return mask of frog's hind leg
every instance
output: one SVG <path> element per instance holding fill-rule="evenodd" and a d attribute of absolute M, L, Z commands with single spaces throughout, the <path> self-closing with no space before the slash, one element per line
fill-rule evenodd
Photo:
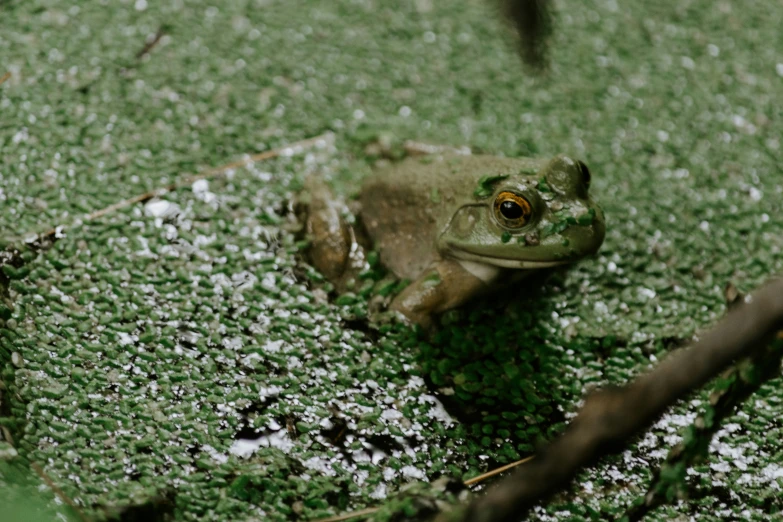
<path fill-rule="evenodd" d="M 455 260 L 443 260 L 434 264 L 419 277 L 394 298 L 390 308 L 402 314 L 409 320 L 426 328 L 431 325 L 433 315 L 458 307 L 489 288 L 489 284 L 497 277 L 498 269 L 476 263 L 467 263 Z"/>
<path fill-rule="evenodd" d="M 343 218 L 350 213 L 344 203 L 337 199 L 324 181 L 315 175 L 305 179 L 302 202 L 307 206 L 305 223 L 307 236 L 310 240 L 308 257 L 315 268 L 337 287 L 338 291 L 343 291 L 350 282 L 366 265 L 366 257 L 364 249 L 358 240 L 356 229 Z"/>

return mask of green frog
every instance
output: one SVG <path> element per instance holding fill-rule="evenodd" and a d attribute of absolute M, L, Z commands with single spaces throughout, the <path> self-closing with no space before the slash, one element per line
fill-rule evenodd
<path fill-rule="evenodd" d="M 413 156 L 376 171 L 364 180 L 354 213 L 357 218 L 353 224 L 344 218 L 350 213 L 345 205 L 334 198 L 322 180 L 312 177 L 305 183 L 309 201 L 306 228 L 311 241 L 310 256 L 313 265 L 341 291 L 353 286 L 359 273 L 367 268 L 366 248 L 372 246 L 377 250 L 381 263 L 398 278 L 412 282 L 391 300 L 389 308 L 408 321 L 428 328 L 434 316 L 463 304 L 477 295 L 508 286 L 518 279 L 551 267 L 572 263 L 595 253 L 603 242 L 605 231 L 604 213 L 589 194 L 591 174 L 584 162 L 562 155 L 549 159 L 511 158 L 461 153 L 455 150 L 437 150 L 433 154 Z"/>

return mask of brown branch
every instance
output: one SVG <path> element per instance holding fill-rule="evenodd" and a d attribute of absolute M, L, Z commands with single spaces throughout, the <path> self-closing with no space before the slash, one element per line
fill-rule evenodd
<path fill-rule="evenodd" d="M 165 29 L 162 25 L 157 31 L 153 38 L 145 43 L 144 47 L 137 52 L 134 59 L 138 60 L 142 59 L 145 55 L 149 54 L 158 44 L 162 38 L 165 34 Z"/>
<path fill-rule="evenodd" d="M 11 74 L 10 72 L 6 72 L 3 76 L 0 77 L 0 85 L 1 85 L 9 79 L 11 78 Z"/>
<path fill-rule="evenodd" d="M 93 212 L 83 217 L 83 221 L 92 221 L 118 210 L 138 203 L 142 203 L 178 189 L 192 184 L 199 180 L 208 179 L 222 175 L 229 171 L 246 166 L 252 163 L 277 157 L 288 151 L 296 151 L 313 147 L 320 141 L 328 139 L 329 133 L 303 140 L 275 149 L 256 154 L 234 162 L 210 169 L 198 174 L 187 177 L 181 181 L 172 183 L 161 188 L 138 195 Z M 53 237 L 67 227 L 61 225 L 39 234 L 37 240 L 42 241 Z"/>
<path fill-rule="evenodd" d="M 713 437 L 721 427 L 721 423 L 735 412 L 741 404 L 757 391 L 764 384 L 780 375 L 781 360 L 783 353 L 780 332 L 777 339 L 764 349 L 758 350 L 749 358 L 741 361 L 719 377 L 717 389 L 711 394 L 708 405 L 703 406 L 703 411 L 691 425 L 680 443 L 670 450 L 665 461 L 653 474 L 653 479 L 646 494 L 632 505 L 621 519 L 631 522 L 638 522 L 655 509 L 674 498 L 678 499 L 688 495 L 685 490 L 687 469 L 706 458 Z"/>
<path fill-rule="evenodd" d="M 36 473 L 55 494 L 58 498 L 72 509 L 77 515 L 82 522 L 90 522 L 90 520 L 83 512 L 76 503 L 61 490 L 45 472 L 39 464 L 32 462 L 31 467 Z"/>
<path fill-rule="evenodd" d="M 606 455 L 622 450 L 628 439 L 650 425 L 669 407 L 689 392 L 704 384 L 740 357 L 750 355 L 765 344 L 775 332 L 783 327 L 783 279 L 774 279 L 752 295 L 750 300 L 738 305 L 694 344 L 669 356 L 655 368 L 624 387 L 601 390 L 589 396 L 579 414 L 562 435 L 536 454 L 536 458 L 469 505 L 463 514 L 463 520 L 473 522 L 508 522 L 520 520 L 533 506 L 566 487 L 583 467 Z"/>

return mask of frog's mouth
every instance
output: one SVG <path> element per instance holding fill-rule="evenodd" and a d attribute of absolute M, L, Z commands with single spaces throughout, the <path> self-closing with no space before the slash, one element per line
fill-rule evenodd
<path fill-rule="evenodd" d="M 452 256 L 461 260 L 474 262 L 503 268 L 516 269 L 543 269 L 573 263 L 572 259 L 565 258 L 559 259 L 525 259 L 494 256 L 485 252 L 474 252 L 461 246 L 458 246 L 453 243 L 448 243 L 449 250 Z"/>

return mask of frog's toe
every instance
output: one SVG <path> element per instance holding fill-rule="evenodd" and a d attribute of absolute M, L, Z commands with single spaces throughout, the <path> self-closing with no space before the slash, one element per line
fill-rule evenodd
<path fill-rule="evenodd" d="M 406 325 L 410 325 L 410 320 L 403 314 L 395 310 L 386 310 L 384 311 L 380 311 L 370 312 L 368 319 L 369 326 L 374 329 L 378 329 L 385 325 L 389 325 L 401 323 Z"/>
<path fill-rule="evenodd" d="M 400 306 L 400 301 L 396 298 L 392 303 L 389 311 L 394 313 L 401 318 L 404 323 L 408 325 L 418 325 L 427 330 L 431 329 L 433 325 L 433 315 L 430 310 L 422 309 L 416 309 L 408 308 L 404 306 Z"/>
<path fill-rule="evenodd" d="M 375 294 L 367 303 L 368 311 L 370 314 L 381 313 L 389 308 L 390 298 L 389 296 L 384 296 L 379 294 Z"/>

